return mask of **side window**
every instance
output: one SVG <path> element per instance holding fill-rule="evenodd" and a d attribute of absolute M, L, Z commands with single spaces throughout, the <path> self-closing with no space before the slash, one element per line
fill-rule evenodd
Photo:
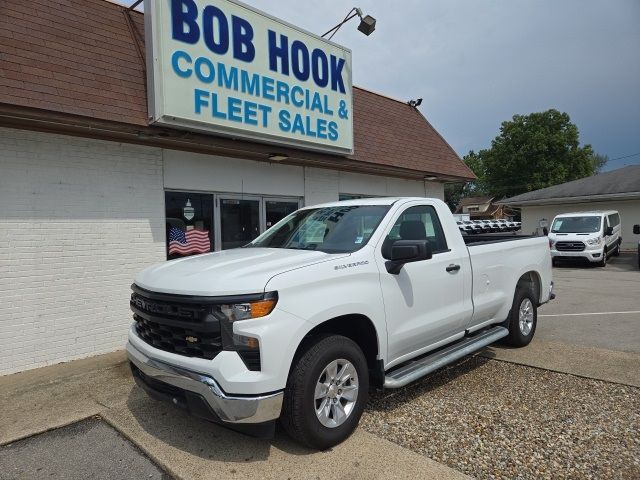
<path fill-rule="evenodd" d="M 411 207 L 406 210 L 400 215 L 386 238 L 385 243 L 397 240 L 428 240 L 431 245 L 433 253 L 440 253 L 448 250 L 446 239 L 440 222 L 435 209 L 431 206 L 424 205 Z"/>
<path fill-rule="evenodd" d="M 620 218 L 618 213 L 616 213 L 609 216 L 609 225 L 613 227 L 615 227 L 619 225 L 620 223 Z"/>

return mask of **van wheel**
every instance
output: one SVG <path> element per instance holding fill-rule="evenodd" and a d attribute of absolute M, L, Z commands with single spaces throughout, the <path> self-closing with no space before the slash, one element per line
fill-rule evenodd
<path fill-rule="evenodd" d="M 511 346 L 518 347 L 524 347 L 530 343 L 535 333 L 537 322 L 537 302 L 532 291 L 517 288 L 508 321 L 509 334 L 506 338 L 506 343 Z"/>
<path fill-rule="evenodd" d="M 614 256 L 619 256 L 620 254 L 620 242 L 618 242 L 613 253 Z"/>
<path fill-rule="evenodd" d="M 369 384 L 367 363 L 363 353 L 357 344 L 347 337 L 336 335 L 326 335 L 318 338 L 305 349 L 295 362 L 290 373 L 285 390 L 281 423 L 289 435 L 301 443 L 313 448 L 324 450 L 341 442 L 351 435 L 357 426 L 367 401 Z"/>
<path fill-rule="evenodd" d="M 603 250 L 602 258 L 596 265 L 600 267 L 606 267 L 607 261 L 607 255 L 606 246 Z"/>

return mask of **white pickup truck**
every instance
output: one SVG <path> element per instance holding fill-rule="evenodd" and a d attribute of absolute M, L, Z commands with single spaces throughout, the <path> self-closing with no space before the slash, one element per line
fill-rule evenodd
<path fill-rule="evenodd" d="M 515 237 L 511 235 L 462 236 L 448 207 L 440 200 L 423 198 L 384 198 L 344 201 L 303 208 L 285 218 L 245 247 L 170 261 L 147 268 L 135 278 L 130 304 L 135 316 L 126 348 L 135 380 L 152 397 L 169 401 L 197 416 L 260 435 L 271 435 L 278 418 L 291 436 L 310 447 L 324 449 L 343 441 L 356 427 L 367 401 L 369 388 L 398 388 L 502 338 L 515 347 L 529 344 L 536 329 L 537 307 L 554 297 L 549 243 L 546 237 Z"/>

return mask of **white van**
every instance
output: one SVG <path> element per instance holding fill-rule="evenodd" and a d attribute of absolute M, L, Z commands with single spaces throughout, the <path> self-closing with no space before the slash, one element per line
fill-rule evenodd
<path fill-rule="evenodd" d="M 620 214 L 616 211 L 594 211 L 592 212 L 582 212 L 559 214 L 554 219 L 549 234 L 552 260 L 555 265 L 558 259 L 583 258 L 600 266 L 605 266 L 609 255 L 620 255 L 621 233 Z"/>

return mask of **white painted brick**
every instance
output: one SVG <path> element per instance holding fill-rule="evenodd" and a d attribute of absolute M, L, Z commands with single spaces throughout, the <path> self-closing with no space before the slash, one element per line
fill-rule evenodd
<path fill-rule="evenodd" d="M 163 163 L 160 149 L 73 137 L 0 128 L 0 375 L 123 348 L 131 321 L 131 313 L 128 305 L 129 287 L 136 273 L 146 266 L 165 259 L 164 230 Z"/>

